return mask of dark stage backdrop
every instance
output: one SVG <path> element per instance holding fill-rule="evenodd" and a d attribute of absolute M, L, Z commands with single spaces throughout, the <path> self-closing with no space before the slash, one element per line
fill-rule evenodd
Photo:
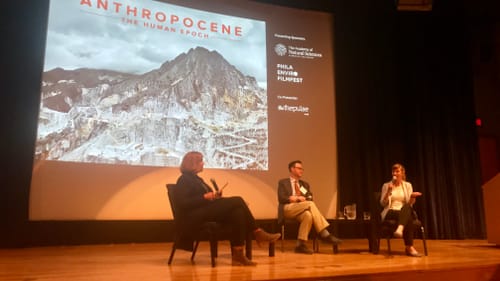
<path fill-rule="evenodd" d="M 336 100 L 338 148 L 339 206 L 357 202 L 359 211 L 368 210 L 372 192 L 379 190 L 383 182 L 390 178 L 390 167 L 395 162 L 402 162 L 406 167 L 408 178 L 416 190 L 425 194 L 418 199 L 417 208 L 431 238 L 448 239 L 481 238 L 485 236 L 476 132 L 474 126 L 474 105 L 468 54 L 467 20 L 459 3 L 444 1 L 436 4 L 432 13 L 398 13 L 390 1 L 359 0 L 355 1 L 318 1 L 313 4 L 304 4 L 300 1 L 285 1 L 288 6 L 333 12 L 335 16 Z M 171 223 L 163 221 L 98 221 L 28 222 L 29 190 L 36 130 L 43 51 L 45 36 L 47 1 L 7 1 L 0 11 L 2 44 L 0 73 L 1 113 L 1 146 L 0 237 L 0 246 L 7 247 L 58 244 L 161 241 L 171 239 Z"/>
<path fill-rule="evenodd" d="M 350 95 L 337 95 L 338 114 L 339 170 L 340 205 L 362 200 L 362 205 L 366 207 L 370 201 L 367 192 L 380 190 L 383 182 L 390 180 L 390 168 L 393 163 L 399 162 L 406 166 L 408 180 L 413 183 L 414 190 L 423 192 L 423 197 L 417 199 L 416 207 L 431 237 L 440 239 L 481 237 L 485 236 L 477 141 L 474 119 L 472 84 L 467 35 L 468 19 L 464 14 L 460 3 L 444 1 L 435 5 L 432 13 L 393 12 L 382 7 L 373 7 L 364 13 L 358 10 L 355 17 L 348 17 L 348 13 L 338 13 L 337 34 L 338 68 L 343 70 L 337 73 L 337 92 Z M 356 45 L 363 45 L 367 48 L 350 49 Z"/>

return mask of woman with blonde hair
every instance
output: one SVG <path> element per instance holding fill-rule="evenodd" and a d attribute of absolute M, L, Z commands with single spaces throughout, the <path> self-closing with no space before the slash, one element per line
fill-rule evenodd
<path fill-rule="evenodd" d="M 398 221 L 398 226 L 394 234 L 395 237 L 404 238 L 405 247 L 405 251 L 408 256 L 419 257 L 421 256 L 413 246 L 413 238 L 415 230 L 413 223 L 413 211 L 412 207 L 416 197 L 422 194 L 419 192 L 413 192 L 413 188 L 411 183 L 406 181 L 406 175 L 404 166 L 398 163 L 397 163 L 392 166 L 392 177 L 391 181 L 384 183 L 382 187 L 380 202 L 384 208 L 381 214 L 382 220 L 388 219 Z"/>

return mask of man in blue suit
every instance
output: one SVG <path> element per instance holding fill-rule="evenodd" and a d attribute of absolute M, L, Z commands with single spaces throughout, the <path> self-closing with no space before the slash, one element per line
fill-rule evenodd
<path fill-rule="evenodd" d="M 278 184 L 278 199 L 279 203 L 278 214 L 279 219 L 289 218 L 294 219 L 300 222 L 297 244 L 295 251 L 296 253 L 311 254 L 313 253 L 306 245 L 310 231 L 313 225 L 321 240 L 328 243 L 337 244 L 341 244 L 341 240 L 329 233 L 327 229 L 329 224 L 322 214 L 321 214 L 316 205 L 312 200 L 312 195 L 309 184 L 301 179 L 304 171 L 301 160 L 296 160 L 289 163 L 288 168 L 291 175 L 287 178 L 281 179 Z"/>

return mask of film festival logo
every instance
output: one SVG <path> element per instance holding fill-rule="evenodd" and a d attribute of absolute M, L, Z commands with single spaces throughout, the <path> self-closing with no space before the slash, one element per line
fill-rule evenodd
<path fill-rule="evenodd" d="M 274 48 L 275 51 L 278 56 L 282 56 L 286 55 L 287 51 L 287 47 L 285 45 L 281 44 L 276 44 Z"/>
<path fill-rule="evenodd" d="M 282 57 L 288 54 L 289 57 L 292 57 L 308 59 L 322 58 L 323 57 L 322 53 L 320 53 L 314 52 L 314 48 L 301 47 L 291 46 L 287 46 L 283 44 L 279 43 L 275 45 L 274 50 L 277 55 Z"/>

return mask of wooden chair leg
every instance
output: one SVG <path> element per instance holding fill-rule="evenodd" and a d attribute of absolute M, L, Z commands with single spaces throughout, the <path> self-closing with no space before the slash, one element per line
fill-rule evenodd
<path fill-rule="evenodd" d="M 168 260 L 168 265 L 171 265 L 176 249 L 176 243 L 174 242 L 172 246 L 171 252 Z"/>
<path fill-rule="evenodd" d="M 285 236 L 284 238 L 285 234 L 285 228 L 284 224 L 282 225 L 281 226 L 281 251 L 284 252 L 284 242 Z"/>
<path fill-rule="evenodd" d="M 313 239 L 313 252 L 318 253 L 319 253 L 319 247 L 318 238 L 317 240 L 315 236 Z"/>
<path fill-rule="evenodd" d="M 191 260 L 193 263 L 195 256 L 199 243 L 198 239 L 195 243 L 195 245 L 193 249 L 193 251 L 191 256 Z"/>
<path fill-rule="evenodd" d="M 310 237 L 312 240 L 313 248 L 313 252 L 318 253 L 319 253 L 319 245 L 320 243 L 318 238 L 319 234 L 313 228 L 310 232 Z"/>
<path fill-rule="evenodd" d="M 335 244 L 333 246 L 333 252 L 334 254 L 338 254 L 339 250 L 338 251 L 338 246 L 339 245 Z"/>
<path fill-rule="evenodd" d="M 423 243 L 424 251 L 425 256 L 428 256 L 428 252 L 426 242 L 426 238 L 425 231 L 423 226 L 422 225 L 420 229 L 421 231 L 422 239 Z"/>
<path fill-rule="evenodd" d="M 250 260 L 252 259 L 252 236 L 253 235 L 249 234 L 246 239 L 245 246 L 245 253 L 246 257 Z"/>
<path fill-rule="evenodd" d="M 380 245 L 380 239 L 379 237 L 375 239 L 374 246 L 375 247 L 373 251 L 374 254 L 378 254 L 379 253 Z"/>
<path fill-rule="evenodd" d="M 388 237 L 387 240 L 388 256 L 392 256 L 391 246 L 390 241 L 390 237 Z"/>
<path fill-rule="evenodd" d="M 212 239 L 211 237 L 209 244 L 210 242 L 210 248 L 211 262 L 211 266 L 214 267 L 216 266 L 216 259 L 218 255 L 217 251 L 218 243 L 216 239 Z"/>
<path fill-rule="evenodd" d="M 270 257 L 274 257 L 275 255 L 275 242 L 270 242 L 269 245 L 269 250 L 268 248 L 269 256 Z"/>

